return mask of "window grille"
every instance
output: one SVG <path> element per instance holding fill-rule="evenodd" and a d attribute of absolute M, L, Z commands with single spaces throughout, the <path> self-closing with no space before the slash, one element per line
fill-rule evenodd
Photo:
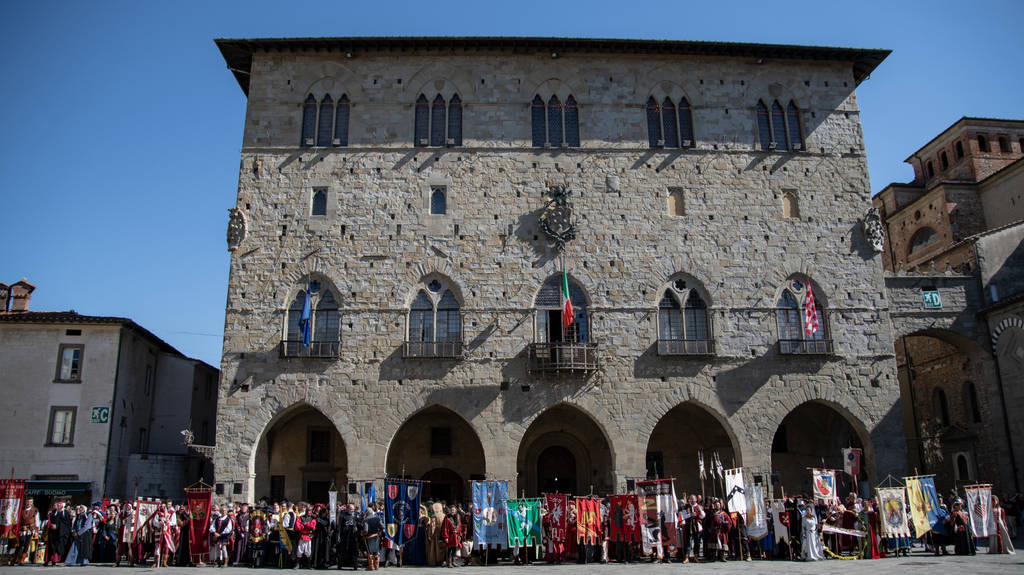
<path fill-rule="evenodd" d="M 414 146 L 426 146 L 428 142 L 430 115 L 430 107 L 428 101 L 422 93 L 418 98 L 415 105 L 414 136 Z"/>
<path fill-rule="evenodd" d="M 651 148 L 657 148 L 662 140 L 661 133 L 660 108 L 652 95 L 647 102 L 646 110 L 648 130 L 649 144 Z"/>
<path fill-rule="evenodd" d="M 325 147 L 331 145 L 334 125 L 334 107 L 333 100 L 328 93 L 321 101 L 319 109 L 319 117 L 317 141 L 317 146 Z"/>
<path fill-rule="evenodd" d="M 338 141 L 337 145 L 342 146 L 348 146 L 348 139 L 350 104 L 347 95 L 342 95 L 338 102 L 335 117 L 334 139 Z"/>
<path fill-rule="evenodd" d="M 462 111 L 461 100 L 456 93 L 449 101 L 448 112 L 448 130 L 447 139 L 451 141 L 453 146 L 462 146 Z"/>
<path fill-rule="evenodd" d="M 757 122 L 760 145 L 762 150 L 769 150 L 772 141 L 770 120 L 767 108 L 762 101 L 758 101 L 757 108 Z"/>
<path fill-rule="evenodd" d="M 434 147 L 443 147 L 445 143 L 446 111 L 446 106 L 444 98 L 439 93 L 433 101 L 431 108 L 430 145 Z"/>
<path fill-rule="evenodd" d="M 314 96 L 310 94 L 305 101 L 303 108 L 303 115 L 301 137 L 300 145 L 305 146 L 313 146 L 316 127 L 317 111 L 317 102 Z"/>
<path fill-rule="evenodd" d="M 663 136 L 665 146 L 674 148 L 679 147 L 676 109 L 674 103 L 667 97 L 662 104 L 662 114 Z"/>
<path fill-rule="evenodd" d="M 554 147 L 560 147 L 563 141 L 562 108 L 560 101 L 555 95 L 552 95 L 548 102 L 547 108 L 548 132 L 548 142 Z"/>
<path fill-rule="evenodd" d="M 776 100 L 772 105 L 772 128 L 773 140 L 776 146 L 776 151 L 789 151 L 788 140 L 786 136 L 785 117 L 783 109 Z"/>

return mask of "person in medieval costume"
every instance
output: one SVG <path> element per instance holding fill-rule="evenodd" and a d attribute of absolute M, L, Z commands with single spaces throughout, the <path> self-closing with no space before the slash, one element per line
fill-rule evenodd
<path fill-rule="evenodd" d="M 280 535 L 280 540 L 281 546 L 279 550 L 280 554 L 278 564 L 283 567 L 288 567 L 294 564 L 294 558 L 298 539 L 295 527 L 299 517 L 295 509 L 295 505 L 285 502 L 281 508 L 281 517 L 278 530 Z"/>
<path fill-rule="evenodd" d="M 330 516 L 327 507 L 318 504 L 315 510 L 316 521 L 312 541 L 312 562 L 315 568 L 320 569 L 326 568 L 330 560 Z"/>
<path fill-rule="evenodd" d="M 339 535 L 337 552 L 339 569 L 346 567 L 352 567 L 354 571 L 358 566 L 357 562 L 359 527 L 354 505 L 349 502 L 339 514 L 337 521 Z"/>
<path fill-rule="evenodd" d="M 956 555 L 971 555 L 970 534 L 970 527 L 968 517 L 963 508 L 962 500 L 958 498 L 954 501 L 949 517 L 946 519 L 950 531 Z"/>
<path fill-rule="evenodd" d="M 451 568 L 455 567 L 455 561 L 458 550 L 461 548 L 461 541 L 462 537 L 461 532 L 460 520 L 455 507 L 451 506 L 442 521 L 442 530 L 441 537 L 445 543 L 446 551 L 445 566 Z"/>
<path fill-rule="evenodd" d="M 65 507 L 65 502 L 60 499 L 48 515 L 47 554 L 45 564 L 57 564 L 63 561 L 70 547 L 72 528 L 70 512 Z"/>
<path fill-rule="evenodd" d="M 280 531 L 281 511 L 281 507 L 279 503 L 274 503 L 269 510 L 266 517 L 266 525 L 267 533 L 263 559 L 263 565 L 254 565 L 260 567 L 264 565 L 278 565 L 278 558 L 281 546 L 281 535 Z"/>
<path fill-rule="evenodd" d="M 178 520 L 178 515 L 172 503 L 166 502 L 163 514 L 164 523 L 160 541 L 155 543 L 160 547 L 164 567 L 170 566 L 172 559 L 177 551 L 180 544 L 181 536 L 181 532 Z"/>
<path fill-rule="evenodd" d="M 242 503 L 235 517 L 235 537 L 234 560 L 234 565 L 245 565 L 246 553 L 248 546 L 250 514 L 247 503 Z"/>
<path fill-rule="evenodd" d="M 447 553 L 447 549 L 444 537 L 442 531 L 445 515 L 443 504 L 439 502 L 435 502 L 429 506 L 430 514 L 427 521 L 426 533 L 427 559 L 428 565 L 432 566 L 436 566 L 444 564 Z"/>
<path fill-rule="evenodd" d="M 134 510 L 131 502 L 126 502 L 123 506 L 119 516 L 117 531 L 117 550 L 115 554 L 115 567 L 119 566 L 123 556 L 130 565 L 134 565 L 134 558 L 132 548 L 132 529 L 134 514 Z"/>
<path fill-rule="evenodd" d="M 992 511 L 994 519 L 995 528 L 989 537 L 989 554 L 1016 554 L 1007 528 L 1006 519 L 1006 511 L 1000 504 L 999 497 L 994 494 L 992 496 Z"/>
<path fill-rule="evenodd" d="M 212 562 L 222 568 L 226 566 L 228 561 L 228 549 L 231 543 L 234 531 L 234 523 L 230 514 L 226 511 L 222 514 L 218 515 L 211 520 L 210 528 L 210 532 L 214 537 L 214 545 L 212 553 Z"/>
<path fill-rule="evenodd" d="M 708 556 L 708 560 L 726 561 L 726 553 L 728 549 L 728 534 L 732 527 L 732 521 L 728 513 L 723 509 L 720 500 L 713 500 L 708 531 L 708 540 L 706 545 L 706 556 Z M 713 552 L 712 556 L 707 551 Z"/>
<path fill-rule="evenodd" d="M 312 507 L 307 507 L 306 503 L 299 503 L 299 509 L 301 514 L 296 521 L 296 530 L 298 537 L 298 543 L 296 547 L 296 551 L 295 562 L 292 567 L 293 569 L 304 563 L 311 568 L 312 564 L 312 539 L 316 526 L 316 518 L 312 511 Z"/>
<path fill-rule="evenodd" d="M 158 568 L 164 565 L 166 558 L 166 550 L 165 535 L 167 524 L 166 504 L 161 504 L 159 508 L 154 512 L 149 521 L 149 525 L 153 535 L 154 547 L 153 551 L 154 557 L 154 568 Z"/>
<path fill-rule="evenodd" d="M 695 495 L 692 494 L 688 496 L 684 510 L 688 517 L 683 525 L 684 539 L 684 556 L 683 563 L 687 563 L 691 561 L 697 562 L 701 556 L 701 552 L 703 533 L 703 526 L 706 515 L 702 506 L 698 503 Z"/>
<path fill-rule="evenodd" d="M 265 510 L 257 509 L 251 512 L 249 521 L 248 554 L 250 561 L 250 566 L 254 568 L 262 567 L 264 563 L 264 557 L 266 549 L 267 535 L 267 523 Z"/>
<path fill-rule="evenodd" d="M 88 565 L 90 561 L 92 553 L 93 531 L 95 524 L 94 516 L 89 511 L 87 507 L 83 505 L 79 505 L 77 509 L 78 513 L 75 518 L 73 526 L 73 530 L 74 544 L 77 549 L 77 558 L 76 565 Z"/>
<path fill-rule="evenodd" d="M 94 562 L 113 563 L 116 559 L 115 554 L 116 554 L 120 520 L 120 514 L 116 503 L 110 503 L 105 509 L 103 513 L 103 520 L 97 535 L 97 553 L 94 557 Z"/>
<path fill-rule="evenodd" d="M 819 522 L 814 504 L 807 503 L 802 510 L 801 527 L 801 556 L 804 561 L 817 561 L 824 560 L 824 554 L 823 545 L 818 527 Z"/>
<path fill-rule="evenodd" d="M 383 523 L 379 515 L 374 511 L 373 507 L 368 507 L 365 515 L 362 529 L 367 555 L 367 570 L 375 570 L 379 569 L 380 541 L 383 535 Z"/>
<path fill-rule="evenodd" d="M 178 550 L 176 556 L 176 566 L 189 566 L 192 564 L 191 549 L 192 526 L 191 517 L 186 504 L 178 505 L 176 512 L 176 517 L 179 528 L 179 537 Z"/>
<path fill-rule="evenodd" d="M 40 520 L 39 513 L 32 500 L 26 497 L 24 509 L 21 512 L 17 555 L 15 563 L 21 565 L 25 563 L 27 557 L 32 564 L 32 549 L 39 536 Z"/>
<path fill-rule="evenodd" d="M 566 523 L 565 546 L 565 556 L 569 561 L 579 558 L 579 547 L 577 539 L 578 532 L 577 519 L 577 511 L 575 501 L 570 497 L 566 507 Z"/>

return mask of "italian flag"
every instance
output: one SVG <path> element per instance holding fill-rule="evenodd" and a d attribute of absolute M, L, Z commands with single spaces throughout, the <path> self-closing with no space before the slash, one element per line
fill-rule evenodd
<path fill-rule="evenodd" d="M 563 329 L 568 328 L 574 321 L 574 313 L 570 296 L 568 280 L 564 260 L 563 262 L 563 275 L 561 299 L 562 299 L 562 323 Z"/>

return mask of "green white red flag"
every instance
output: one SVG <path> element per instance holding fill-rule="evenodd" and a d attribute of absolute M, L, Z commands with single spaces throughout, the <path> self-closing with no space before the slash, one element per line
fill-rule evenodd
<path fill-rule="evenodd" d="M 562 323 L 563 329 L 568 328 L 574 321 L 574 312 L 570 296 L 568 279 L 564 262 L 563 260 L 563 275 L 561 299 L 562 299 Z"/>

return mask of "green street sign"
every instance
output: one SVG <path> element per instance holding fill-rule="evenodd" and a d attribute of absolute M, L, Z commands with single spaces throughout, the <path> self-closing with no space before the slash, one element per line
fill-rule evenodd
<path fill-rule="evenodd" d="M 925 290 L 922 292 L 923 304 L 925 309 L 941 309 L 942 307 L 941 297 L 938 290 Z"/>
<path fill-rule="evenodd" d="M 109 423 L 110 408 L 105 406 L 98 406 L 96 407 L 92 407 L 91 412 L 91 423 Z"/>

